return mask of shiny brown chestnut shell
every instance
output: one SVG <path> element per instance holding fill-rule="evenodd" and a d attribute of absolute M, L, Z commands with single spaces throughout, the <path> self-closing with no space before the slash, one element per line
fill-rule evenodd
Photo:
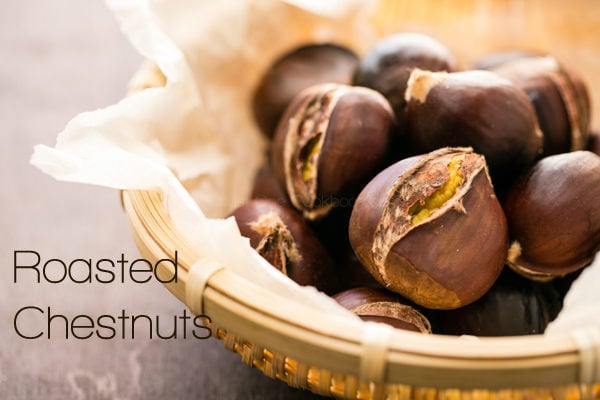
<path fill-rule="evenodd" d="M 424 333 L 431 333 L 431 325 L 428 319 L 419 311 L 414 307 L 405 301 L 401 301 L 399 297 L 383 290 L 366 287 L 358 287 L 349 289 L 332 296 L 339 304 L 348 309 L 360 317 L 362 320 L 383 323 L 394 327 L 400 329 Z"/>
<path fill-rule="evenodd" d="M 398 119 L 402 121 L 402 113 L 406 104 L 404 94 L 411 71 L 415 68 L 432 71 L 453 71 L 457 69 L 456 59 L 447 47 L 432 37 L 418 33 L 408 32 L 400 32 L 388 36 L 378 41 L 361 59 L 355 72 L 353 80 L 353 85 L 369 87 L 382 93 L 389 101 Z"/>
<path fill-rule="evenodd" d="M 536 334 L 540 334 L 544 332 L 548 324 L 555 318 L 562 307 L 562 294 L 550 283 L 544 283 L 536 282 L 523 278 L 507 268 L 503 270 L 502 274 L 489 291 L 481 298 L 475 302 L 463 307 L 453 310 L 438 311 L 432 318 L 433 332 L 440 334 L 486 336 L 512 336 Z"/>
<path fill-rule="evenodd" d="M 406 93 L 407 105 L 405 112 L 408 138 L 414 152 L 418 154 L 447 146 L 470 146 L 477 152 L 485 156 L 495 186 L 509 182 L 538 158 L 542 150 L 542 136 L 532 104 L 526 94 L 507 80 L 489 71 L 469 71 L 450 73 L 414 70 L 411 75 Z"/>
<path fill-rule="evenodd" d="M 537 280 L 548 280 L 577 270 L 589 264 L 600 247 L 600 157 L 588 151 L 575 151 L 546 157 L 537 162 L 528 173 L 515 182 L 508 192 L 503 204 L 508 223 L 511 243 L 508 255 L 508 265 L 516 271 L 527 277 Z"/>
<path fill-rule="evenodd" d="M 589 94 L 586 86 L 581 77 L 573 69 L 568 69 L 553 57 L 530 57 L 514 60 L 496 67 L 492 71 L 507 79 L 526 92 L 534 106 L 540 128 L 544 136 L 544 155 L 549 155 L 584 149 L 587 142 L 591 111 Z"/>
<path fill-rule="evenodd" d="M 252 101 L 252 110 L 259 127 L 265 136 L 272 138 L 277 124 L 286 107 L 299 92 L 308 87 L 321 83 L 335 83 L 350 84 L 353 72 L 358 62 L 358 57 L 352 50 L 340 45 L 328 43 L 319 44 L 315 43 L 302 46 L 291 50 L 280 57 L 269 67 L 256 88 Z"/>
<path fill-rule="evenodd" d="M 242 235 L 250 239 L 250 245 L 264 258 L 276 268 L 301 285 L 305 286 L 309 285 L 329 294 L 337 291 L 338 281 L 332 260 L 326 250 L 321 244 L 305 221 L 292 209 L 270 199 L 254 199 L 248 201 L 234 210 L 231 214 L 235 219 Z"/>
<path fill-rule="evenodd" d="M 371 89 L 334 84 L 323 84 L 306 89 L 295 98 L 282 117 L 272 144 L 272 155 L 273 169 L 294 207 L 310 220 L 316 220 L 325 217 L 336 205 L 351 203 L 361 187 L 385 165 L 393 140 L 392 128 L 395 120 L 389 104 L 381 94 Z"/>
<path fill-rule="evenodd" d="M 460 307 L 477 300 L 491 287 L 503 268 L 507 247 L 507 227 L 503 212 L 492 187 L 484 157 L 467 148 L 443 148 L 425 155 L 408 158 L 388 167 L 373 179 L 359 195 L 353 209 L 349 226 L 349 238 L 355 253 L 364 266 L 383 286 L 424 307 L 439 309 L 450 309 Z"/>

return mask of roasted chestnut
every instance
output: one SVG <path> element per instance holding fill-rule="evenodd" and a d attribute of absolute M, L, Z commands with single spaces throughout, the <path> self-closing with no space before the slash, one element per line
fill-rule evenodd
<path fill-rule="evenodd" d="M 550 155 L 565 152 L 584 149 L 587 141 L 591 113 L 589 96 L 586 86 L 581 78 L 574 71 L 567 68 L 552 57 L 525 57 L 508 62 L 493 69 L 497 74 L 508 79 L 527 93 L 535 109 L 539 125 L 544 135 L 544 155 Z"/>
<path fill-rule="evenodd" d="M 301 285 L 310 285 L 328 294 L 337 292 L 338 282 L 333 263 L 325 248 L 321 245 L 308 225 L 294 210 L 270 199 L 256 199 L 248 201 L 232 212 L 242 235 L 250 239 L 251 246 L 264 258 L 276 268 Z"/>
<path fill-rule="evenodd" d="M 309 44 L 292 50 L 283 55 L 273 63 L 262 78 L 255 91 L 252 101 L 253 114 L 263 134 L 270 138 L 274 135 L 275 128 L 283 112 L 294 96 L 304 89 L 319 83 L 335 83 L 350 84 L 353 72 L 358 62 L 358 57 L 352 50 L 340 45 L 326 43 L 324 44 Z"/>
<path fill-rule="evenodd" d="M 456 70 L 457 64 L 453 55 L 447 47 L 432 37 L 417 33 L 409 32 L 400 32 L 386 37 L 377 42 L 360 61 L 353 78 L 353 85 L 369 87 L 376 90 L 383 94 L 389 101 L 399 121 L 403 121 L 402 114 L 406 103 L 404 94 L 411 71 L 415 68 L 432 71 L 451 71 Z"/>
<path fill-rule="evenodd" d="M 414 307 L 403 302 L 396 296 L 385 291 L 372 288 L 362 287 L 358 287 L 338 293 L 333 297 L 337 302 L 357 315 L 363 320 L 368 321 L 384 323 L 399 329 L 408 330 L 423 333 L 431 333 L 431 325 L 428 319 Z"/>
<path fill-rule="evenodd" d="M 508 192 L 503 204 L 508 223 L 511 243 L 508 254 L 508 265 L 519 273 L 532 279 L 547 280 L 575 271 L 589 264 L 600 247 L 600 157 L 588 151 L 575 151 L 546 157 L 538 161 L 529 172 L 515 182 Z"/>
<path fill-rule="evenodd" d="M 323 84 L 306 89 L 297 96 L 286 110 L 278 126 L 272 145 L 273 168 L 293 205 L 309 220 L 316 220 L 325 216 L 337 205 L 351 203 L 362 186 L 383 167 L 387 160 L 393 139 L 394 116 L 389 104 L 381 94 L 371 89 L 333 84 Z"/>
<path fill-rule="evenodd" d="M 482 298 L 467 306 L 452 310 L 439 311 L 432 319 L 434 333 L 457 335 L 495 336 L 511 336 L 543 333 L 549 323 L 555 318 L 562 307 L 562 296 L 551 284 L 534 282 L 519 276 L 509 269 L 505 269 L 494 285 Z"/>
<path fill-rule="evenodd" d="M 508 237 L 505 217 L 491 183 L 484 157 L 467 148 L 443 148 L 430 153 L 405 159 L 385 169 L 372 180 L 359 195 L 352 211 L 349 227 L 349 238 L 356 255 L 366 268 L 383 286 L 424 307 L 439 309 L 450 309 L 463 306 L 480 298 L 494 283 L 503 267 L 506 254 Z"/>
<path fill-rule="evenodd" d="M 524 169 L 533 163 L 542 152 L 542 134 L 539 128 L 533 107 L 526 94 L 507 80 L 489 71 L 470 71 L 450 73 L 415 70 L 411 74 L 406 92 L 407 105 L 405 115 L 409 142 L 416 153 L 428 152 L 444 146 L 470 146 L 477 152 L 485 156 L 494 185 L 502 185 L 512 180 Z"/>

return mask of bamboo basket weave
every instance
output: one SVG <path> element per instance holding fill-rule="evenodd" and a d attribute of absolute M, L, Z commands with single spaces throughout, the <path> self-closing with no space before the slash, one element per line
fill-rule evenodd
<path fill-rule="evenodd" d="M 394 329 L 387 326 L 331 316 L 265 290 L 219 265 L 206 261 L 176 228 L 164 206 L 160 192 L 130 190 L 122 192 L 123 207 L 130 222 L 137 247 L 145 258 L 152 261 L 173 257 L 177 248 L 180 269 L 177 282 L 164 284 L 172 293 L 195 313 L 210 316 L 210 326 L 214 336 L 223 341 L 225 347 L 239 354 L 243 362 L 258 369 L 269 377 L 281 380 L 293 387 L 307 389 L 317 394 L 352 399 L 582 399 L 600 398 L 600 332 L 590 330 L 562 336 L 548 336 L 539 335 L 498 338 L 476 338 L 418 334 Z M 149 63 L 133 78 L 131 89 L 135 90 L 165 84 L 160 72 Z M 400 10 L 397 2 L 383 0 L 381 11 L 376 17 L 382 30 L 391 30 Z M 440 4 L 448 7 L 449 2 L 440 0 Z M 164 262 L 158 268 L 167 268 Z M 174 271 L 157 271 L 166 274 Z"/>

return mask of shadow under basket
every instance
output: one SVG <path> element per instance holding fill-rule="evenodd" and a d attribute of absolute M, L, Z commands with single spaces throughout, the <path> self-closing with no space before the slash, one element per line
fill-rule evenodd
<path fill-rule="evenodd" d="M 225 347 L 239 354 L 243 362 L 262 371 L 266 376 L 284 381 L 290 386 L 309 390 L 317 394 L 352 399 L 551 399 L 600 399 L 600 332 L 584 331 L 562 336 L 537 335 L 499 338 L 481 338 L 418 334 L 391 328 L 386 325 L 357 321 L 351 318 L 335 317 L 265 290 L 229 270 L 203 264 L 203 259 L 176 229 L 163 204 L 161 194 L 153 191 L 123 191 L 123 206 L 130 222 L 136 243 L 142 255 L 151 262 L 174 257 L 174 248 L 178 251 L 178 280 L 164 285 L 195 313 L 210 316 L 210 327 L 213 335 L 224 342 Z M 193 269 L 210 271 L 201 282 L 189 273 L 193 266 L 200 266 Z M 167 263 L 159 263 L 159 274 L 172 274 Z"/>

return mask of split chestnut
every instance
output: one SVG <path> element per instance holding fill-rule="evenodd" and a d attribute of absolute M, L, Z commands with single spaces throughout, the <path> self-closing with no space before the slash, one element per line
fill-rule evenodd
<path fill-rule="evenodd" d="M 506 219 L 491 184 L 484 158 L 469 148 L 444 148 L 424 155 L 405 159 L 387 168 L 374 178 L 359 195 L 352 212 L 349 227 L 350 242 L 358 258 L 377 281 L 385 287 L 424 307 L 436 309 L 451 309 L 461 307 L 478 299 L 493 285 L 504 265 L 508 241 Z"/>
<path fill-rule="evenodd" d="M 335 205 L 343 202 L 350 203 L 363 186 L 385 165 L 393 142 L 392 128 L 395 120 L 389 103 L 381 94 L 371 89 L 337 84 L 326 84 L 310 87 L 296 96 L 285 112 L 277 128 L 272 149 L 273 169 L 294 207 L 301 212 L 306 219 L 314 221 L 322 218 L 330 212 Z"/>
<path fill-rule="evenodd" d="M 300 285 L 309 285 L 329 294 L 334 293 L 337 289 L 337 278 L 332 261 L 327 251 L 321 244 L 305 221 L 292 209 L 273 200 L 267 199 L 254 199 L 248 201 L 233 211 L 232 215 L 235 219 L 242 235 L 250 239 L 250 245 L 264 258 L 276 268 Z"/>

